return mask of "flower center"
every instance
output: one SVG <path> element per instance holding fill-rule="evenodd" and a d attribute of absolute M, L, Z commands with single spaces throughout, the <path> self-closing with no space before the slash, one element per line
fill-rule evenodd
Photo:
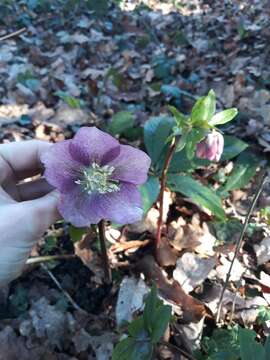
<path fill-rule="evenodd" d="M 94 162 L 91 167 L 83 169 L 83 178 L 75 181 L 76 184 L 82 185 L 84 191 L 85 191 L 89 194 L 94 193 L 92 192 L 97 192 L 101 194 L 109 193 L 119 191 L 120 187 L 119 185 L 119 181 L 111 179 L 110 178 L 114 170 L 114 167 L 107 165 L 101 166 Z"/>

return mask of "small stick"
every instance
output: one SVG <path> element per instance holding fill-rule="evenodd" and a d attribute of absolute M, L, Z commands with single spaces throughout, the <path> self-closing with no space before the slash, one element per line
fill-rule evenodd
<path fill-rule="evenodd" d="M 261 193 L 267 178 L 267 174 L 265 173 L 264 172 L 262 179 L 258 188 L 255 194 L 248 212 L 243 226 L 239 237 L 237 241 L 237 244 L 235 252 L 232 260 L 230 266 L 220 297 L 219 302 L 216 318 L 216 322 L 219 323 L 222 305 L 222 303 L 225 291 L 228 285 L 230 277 L 234 262 L 237 257 L 242 246 L 244 235 L 246 231 L 249 221 L 254 209 L 258 199 Z"/>
<path fill-rule="evenodd" d="M 117 243 L 114 245 L 112 245 L 111 250 L 113 253 L 117 253 L 128 250 L 134 248 L 139 247 L 137 248 L 144 247 L 149 244 L 150 240 L 146 239 L 147 240 L 134 240 L 121 243 Z"/>
<path fill-rule="evenodd" d="M 100 244 L 101 248 L 101 253 L 104 269 L 105 282 L 110 285 L 112 281 L 112 277 L 110 265 L 107 251 L 106 246 L 106 242 L 105 227 L 104 220 L 101 220 L 98 224 L 98 228 Z"/>
<path fill-rule="evenodd" d="M 234 296 L 232 305 L 231 310 L 231 312 L 229 320 L 229 324 L 231 325 L 233 320 L 233 316 L 235 312 L 235 310 L 237 294 L 241 286 L 241 282 L 244 275 L 246 271 L 246 269 L 243 274 L 241 276 L 239 280 L 239 283 L 236 289 Z"/>
<path fill-rule="evenodd" d="M 19 35 L 27 30 L 27 29 L 28 28 L 24 27 L 19 30 L 9 34 L 5 35 L 1 37 L 0 36 L 0 41 L 3 41 Z"/>
<path fill-rule="evenodd" d="M 51 261 L 64 260 L 74 259 L 77 256 L 74 254 L 69 254 L 65 255 L 60 255 L 44 256 L 32 257 L 27 260 L 26 265 L 37 264 Z"/>
<path fill-rule="evenodd" d="M 60 283 L 50 270 L 42 263 L 41 262 L 41 267 L 49 276 L 53 281 L 57 287 L 65 296 L 69 301 L 74 308 L 74 309 L 83 313 L 86 314 L 86 311 L 81 308 L 72 298 L 68 293 L 68 292 L 64 290 Z"/>

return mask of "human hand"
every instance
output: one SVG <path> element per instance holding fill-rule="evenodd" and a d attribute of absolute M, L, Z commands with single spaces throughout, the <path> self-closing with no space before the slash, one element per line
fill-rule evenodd
<path fill-rule="evenodd" d="M 43 152 L 47 150 L 50 144 L 46 142 L 35 140 L 17 142 L 0 145 L 0 252 L 0 287 L 14 279 L 20 274 L 33 246 L 38 238 L 46 231 L 48 227 L 58 219 L 59 215 L 56 208 L 58 200 L 58 192 L 55 190 L 42 178 L 32 181 L 22 183 L 21 181 L 40 173 L 41 169 L 40 157 Z"/>

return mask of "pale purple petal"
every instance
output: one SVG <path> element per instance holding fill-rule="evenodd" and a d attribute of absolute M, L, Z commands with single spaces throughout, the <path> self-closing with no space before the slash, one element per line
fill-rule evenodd
<path fill-rule="evenodd" d="M 50 184 L 54 186 L 62 192 L 66 192 L 72 190 L 76 185 L 74 181 L 80 177 L 80 170 L 82 166 L 79 162 L 75 161 L 71 156 L 69 152 L 69 145 L 70 141 L 66 140 L 52 145 L 48 150 L 41 155 L 41 162 L 44 164 L 45 168 L 44 176 Z"/>
<path fill-rule="evenodd" d="M 138 221 L 142 218 L 143 212 L 141 202 L 141 197 L 140 193 L 135 185 L 122 183 L 120 191 L 116 192 L 104 194 L 92 194 L 90 195 L 82 191 L 79 185 L 69 193 L 63 194 L 58 207 L 59 211 L 64 218 L 75 226 L 80 227 L 88 226 L 92 224 L 97 224 L 102 219 L 108 220 L 120 224 L 132 223 Z"/>
<path fill-rule="evenodd" d="M 74 159 L 82 163 L 87 166 L 94 162 L 101 164 L 103 163 L 104 159 L 108 158 L 110 160 L 119 154 L 119 148 L 120 146 L 118 141 L 108 134 L 101 131 L 95 127 L 84 127 L 79 129 L 75 136 L 71 141 L 69 147 L 71 155 Z"/>
<path fill-rule="evenodd" d="M 217 147 L 218 147 L 216 155 L 215 161 L 219 161 L 222 155 L 224 148 L 224 138 L 220 133 L 218 138 Z"/>
<path fill-rule="evenodd" d="M 199 143 L 198 142 L 196 149 L 196 155 L 198 158 L 202 158 L 202 159 L 206 158 L 206 145 L 204 141 L 203 141 Z"/>
<path fill-rule="evenodd" d="M 112 161 L 108 164 L 116 168 L 111 178 L 126 182 L 138 185 L 144 183 L 147 179 L 147 175 L 151 162 L 149 156 L 144 152 L 128 145 L 120 145 L 120 152 L 119 156 L 112 160 Z"/>
<path fill-rule="evenodd" d="M 224 139 L 221 133 L 217 132 L 218 131 L 213 131 L 207 135 L 205 139 L 198 144 L 197 143 L 196 151 L 196 155 L 198 158 L 207 159 L 211 161 L 219 161 L 223 152 L 224 146 Z"/>
<path fill-rule="evenodd" d="M 103 218 L 111 221 L 118 224 L 126 224 L 133 223 L 138 221 L 142 219 L 143 213 L 142 206 L 141 197 L 140 193 L 136 186 L 132 184 L 122 183 L 120 191 L 106 194 L 100 196 L 98 200 L 98 207 L 101 214 Z"/>
<path fill-rule="evenodd" d="M 78 184 L 73 190 L 68 193 L 62 194 L 58 207 L 58 210 L 65 220 L 71 222 L 74 226 L 79 227 L 83 227 L 98 223 L 102 219 L 101 215 L 97 213 L 98 203 L 95 195 L 90 195 L 82 191 L 81 187 Z"/>
<path fill-rule="evenodd" d="M 113 138 L 109 135 L 93 127 L 94 128 L 81 128 L 76 135 L 74 139 L 61 142 L 53 145 L 47 152 L 43 154 L 41 159 L 45 166 L 45 176 L 49 183 L 53 185 L 61 191 L 61 198 L 59 204 L 59 210 L 63 217 L 74 225 L 80 227 L 87 226 L 98 223 L 102 218 L 120 224 L 132 223 L 141 220 L 143 213 L 140 193 L 136 186 L 147 180 L 147 174 L 150 164 L 150 159 L 144 152 L 126 145 L 120 145 L 118 141 Z M 106 165 L 112 166 L 114 170 L 111 177 L 116 180 L 120 188 L 118 191 L 103 193 L 98 193 L 99 189 L 97 186 L 96 192 L 89 194 L 84 190 L 85 186 L 84 181 L 92 181 L 87 176 L 97 176 L 93 174 L 85 172 L 85 166 L 92 166 L 93 163 L 100 165 L 100 169 Z"/>

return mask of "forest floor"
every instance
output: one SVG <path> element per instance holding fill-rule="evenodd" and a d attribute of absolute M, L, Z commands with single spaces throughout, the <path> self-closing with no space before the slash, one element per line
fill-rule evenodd
<path fill-rule="evenodd" d="M 131 131 L 120 135 L 121 142 L 142 146 L 143 125 L 150 117 L 168 113 L 167 104 L 172 104 L 185 113 L 189 112 L 196 98 L 205 94 L 211 89 L 215 89 L 219 109 L 235 106 L 240 111 L 237 120 L 223 129 L 226 135 L 235 136 L 247 143 L 256 160 L 241 166 L 243 183 L 231 188 L 222 203 L 229 220 L 221 225 L 209 213 L 178 193 L 166 192 L 165 213 L 167 237 L 177 253 L 175 263 L 162 269 L 154 263 L 151 244 L 156 232 L 157 204 L 153 206 L 141 223 L 120 228 L 107 224 L 108 251 L 113 272 L 113 285 L 104 284 L 102 266 L 95 234 L 86 236 L 62 221 L 51 227 L 34 248 L 30 257 L 46 256 L 52 260 L 27 265 L 22 276 L 0 292 L 0 360 L 77 360 L 108 360 L 122 332 L 117 330 L 120 323 L 131 320 L 134 312 L 142 308 L 144 295 L 148 292 L 151 278 L 156 279 L 158 273 L 168 285 L 175 281 L 196 301 L 188 303 L 184 312 L 180 299 L 176 303 L 174 287 L 158 285 L 165 300 L 171 304 L 176 315 L 171 330 L 165 334 L 166 341 L 184 350 L 192 356 L 192 350 L 206 344 L 198 359 L 219 359 L 209 357 L 214 346 L 218 348 L 215 354 L 228 346 L 226 334 L 238 325 L 253 328 L 257 334 L 257 340 L 263 342 L 270 333 L 270 184 L 265 185 L 244 237 L 244 244 L 234 264 L 231 278 L 224 296 L 220 324 L 215 323 L 219 299 L 244 221 L 259 183 L 258 178 L 267 165 L 270 149 L 270 9 L 268 1 L 176 1 L 174 5 L 168 1 L 148 1 L 147 6 L 139 1 L 108 5 L 106 1 L 98 2 L 87 9 L 78 2 L 61 2 L 24 1 L 0 2 L 0 39 L 0 142 L 20 141 L 34 138 L 53 142 L 71 138 L 79 127 L 95 125 L 106 130 L 114 115 L 122 111 L 131 112 L 134 123 Z M 228 177 L 234 167 L 234 159 L 206 167 L 194 173 L 196 178 L 215 189 Z M 158 347 L 157 359 L 180 359 L 179 352 L 163 344 Z M 209 341 L 218 327 L 226 329 L 223 341 Z M 23 28 L 21 33 L 6 39 L 1 37 Z M 51 274 L 58 280 L 60 287 L 56 286 Z M 138 263 L 144 256 L 148 256 L 147 261 Z M 74 300 L 71 304 L 66 293 Z M 137 275 L 146 272 L 148 277 Z"/>

